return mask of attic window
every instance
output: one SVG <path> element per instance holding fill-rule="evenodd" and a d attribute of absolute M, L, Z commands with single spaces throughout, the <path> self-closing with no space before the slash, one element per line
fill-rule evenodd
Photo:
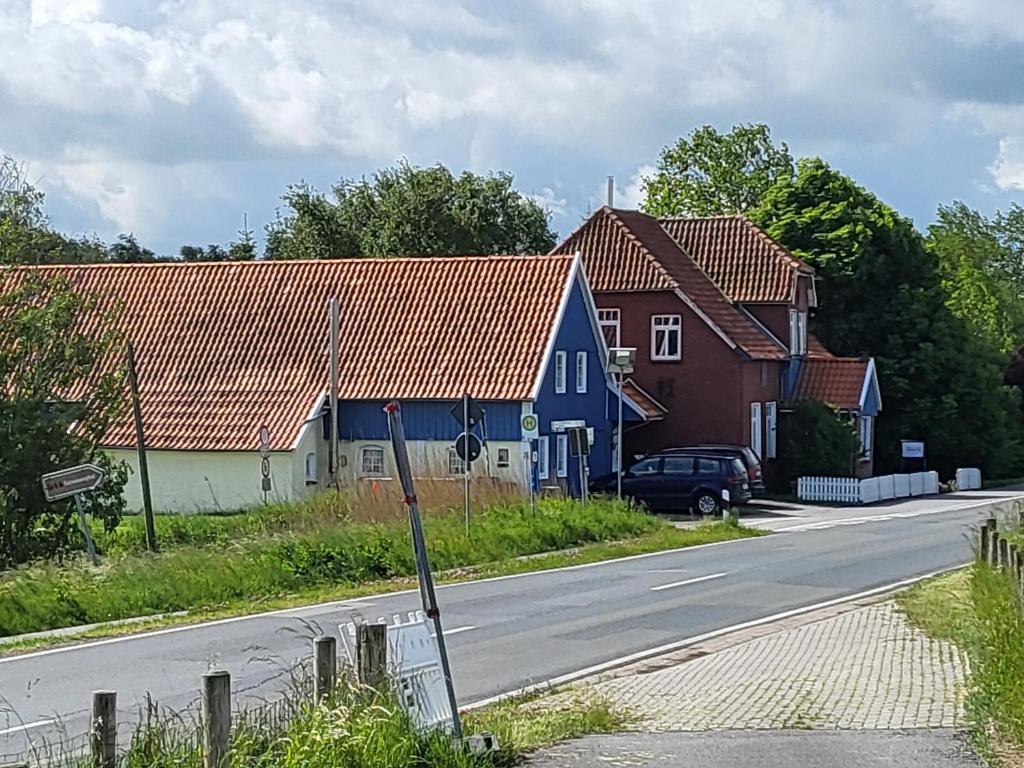
<path fill-rule="evenodd" d="M 606 308 L 602 309 L 598 309 L 598 323 L 607 346 L 611 348 L 620 346 L 620 310 L 617 308 Z"/>
<path fill-rule="evenodd" d="M 681 360 L 681 315 L 651 315 L 651 361 L 676 361 Z"/>

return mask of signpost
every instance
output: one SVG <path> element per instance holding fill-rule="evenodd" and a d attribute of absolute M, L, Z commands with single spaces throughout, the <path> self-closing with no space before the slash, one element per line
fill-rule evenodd
<path fill-rule="evenodd" d="M 924 472 L 927 468 L 925 446 L 924 441 L 908 440 L 901 440 L 901 458 L 902 468 L 905 472 L 909 465 L 913 468 L 918 468 Z"/>
<path fill-rule="evenodd" d="M 264 425 L 260 428 L 259 432 L 260 446 L 259 451 L 261 459 L 260 467 L 261 469 L 261 486 L 263 493 L 265 505 L 268 501 L 268 494 L 272 487 L 271 480 L 270 449 L 270 435 L 268 427 Z"/>
<path fill-rule="evenodd" d="M 585 505 L 588 501 L 588 471 L 587 462 L 591 447 L 590 430 L 584 426 L 576 426 L 568 429 L 570 455 L 578 458 L 578 463 L 581 488 L 581 500 Z"/>
<path fill-rule="evenodd" d="M 463 432 L 456 441 L 455 448 L 458 456 L 463 460 L 464 472 L 464 499 L 466 532 L 468 537 L 470 530 L 470 475 L 472 462 L 479 457 L 482 447 L 482 443 L 476 435 L 472 434 L 472 430 L 484 418 L 484 411 L 467 393 L 462 396 L 460 403 L 456 404 L 451 410 L 452 415 L 462 428 Z"/>
<path fill-rule="evenodd" d="M 531 507 L 532 512 L 536 513 L 536 487 L 535 474 L 536 460 L 535 441 L 539 439 L 539 419 L 536 414 L 526 413 L 521 416 L 521 431 L 522 439 L 526 444 L 527 449 L 526 454 L 529 483 Z"/>
<path fill-rule="evenodd" d="M 96 489 L 105 480 L 105 474 L 101 468 L 92 464 L 85 464 L 42 475 L 41 480 L 45 501 L 54 502 L 71 497 L 74 497 L 80 525 L 92 563 L 98 565 L 98 559 L 92 537 L 87 522 L 81 499 L 82 494 Z"/>

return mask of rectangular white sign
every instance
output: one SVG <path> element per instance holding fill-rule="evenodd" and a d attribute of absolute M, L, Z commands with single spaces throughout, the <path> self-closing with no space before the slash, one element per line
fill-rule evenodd
<path fill-rule="evenodd" d="M 904 458 L 925 458 L 925 446 L 924 442 L 918 441 L 905 441 L 901 441 L 903 459 Z"/>

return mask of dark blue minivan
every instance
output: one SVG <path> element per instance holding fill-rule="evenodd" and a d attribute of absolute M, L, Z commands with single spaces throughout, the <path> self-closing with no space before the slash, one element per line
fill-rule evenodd
<path fill-rule="evenodd" d="M 713 515 L 726 508 L 745 504 L 751 500 L 751 491 L 747 469 L 740 459 L 711 454 L 666 452 L 649 455 L 624 470 L 622 482 L 623 496 L 643 503 L 653 511 L 677 511 L 689 508 L 702 515 Z M 616 493 L 616 473 L 610 473 L 593 479 L 589 487 L 593 493 Z"/>

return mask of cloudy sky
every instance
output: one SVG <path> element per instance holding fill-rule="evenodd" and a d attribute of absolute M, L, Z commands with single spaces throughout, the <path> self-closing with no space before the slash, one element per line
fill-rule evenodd
<path fill-rule="evenodd" d="M 459 0 L 361 1 L 315 0 L 0 0 L 0 152 L 18 157 L 48 196 L 48 208 L 59 229 L 109 238 L 128 230 L 159 252 L 175 252 L 182 243 L 227 242 L 241 225 L 243 212 L 257 231 L 271 218 L 285 185 L 303 179 L 325 189 L 339 177 L 364 175 L 403 156 L 420 165 L 442 161 L 456 169 L 514 171 L 518 189 L 545 202 L 557 230 L 567 232 L 601 199 L 605 175 L 616 175 L 619 204 L 636 205 L 640 175 L 654 163 L 662 146 L 704 122 L 726 129 L 736 122 L 768 122 L 796 155 L 820 154 L 926 227 L 938 204 L 960 198 L 988 212 L 1024 197 L 1024 17 L 1020 0 L 522 0 L 511 3 Z"/>

